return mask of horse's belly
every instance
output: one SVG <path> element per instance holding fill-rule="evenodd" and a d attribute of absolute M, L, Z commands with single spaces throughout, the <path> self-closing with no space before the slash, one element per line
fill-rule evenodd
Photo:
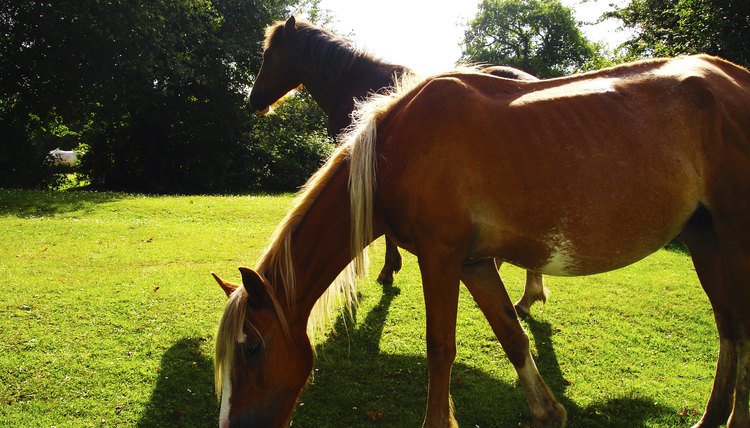
<path fill-rule="evenodd" d="M 639 242 L 638 245 L 631 245 L 618 248 L 608 245 L 598 248 L 578 248 L 561 236 L 555 236 L 548 244 L 548 256 L 536 270 L 543 274 L 559 276 L 578 276 L 594 274 L 615 270 L 633 263 L 653 253 L 666 244 L 667 240 L 657 239 Z"/>
<path fill-rule="evenodd" d="M 600 273 L 617 269 L 633 263 L 660 249 L 680 232 L 695 209 L 696 204 L 683 200 L 670 205 L 645 204 L 620 210 L 625 215 L 615 216 L 612 212 L 592 209 L 574 215 L 569 211 L 547 207 L 547 213 L 555 213 L 554 219 L 536 220 L 534 216 L 516 217 L 517 221 L 499 215 L 500 222 L 493 225 L 485 221 L 478 229 L 480 238 L 475 242 L 475 256 L 491 256 L 498 257 L 512 264 L 544 274 L 560 276 L 576 276 Z"/>

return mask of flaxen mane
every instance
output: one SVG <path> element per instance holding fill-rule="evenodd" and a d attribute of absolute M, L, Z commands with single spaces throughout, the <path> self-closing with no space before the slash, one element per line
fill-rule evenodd
<path fill-rule="evenodd" d="M 312 176 L 301 190 L 294 205 L 271 238 L 270 243 L 258 262 L 256 271 L 266 277 L 276 277 L 282 279 L 286 301 L 282 303 L 271 286 L 268 291 L 284 331 L 288 333 L 286 311 L 292 308 L 296 285 L 290 245 L 292 235 L 311 205 L 336 171 L 348 159 L 349 147 L 343 146 L 335 151 L 323 167 Z M 221 394 L 223 384 L 231 368 L 231 358 L 234 354 L 238 339 L 242 335 L 248 294 L 244 287 L 240 285 L 230 297 L 216 335 L 215 383 L 217 396 Z M 345 306 L 351 308 L 356 298 L 353 281 L 346 281 L 353 276 L 348 274 L 352 270 L 347 268 L 318 301 L 310 316 L 309 326 L 313 327 L 326 319 L 333 301 L 332 294 L 343 295 Z"/>
<path fill-rule="evenodd" d="M 363 102 L 357 102 L 355 109 L 352 114 L 352 125 L 347 129 L 342 137 L 345 146 L 350 148 L 350 173 L 349 182 L 352 234 L 352 249 L 365 248 L 373 239 L 373 228 L 372 224 L 373 210 L 373 201 L 376 182 L 376 151 L 377 129 L 380 122 L 395 105 L 423 83 L 425 79 L 408 71 L 397 78 L 393 87 L 383 94 L 374 94 Z M 355 257 L 354 264 L 354 269 L 359 275 L 364 268 Z"/>
<path fill-rule="evenodd" d="M 268 291 L 284 330 L 288 332 L 286 312 L 293 307 L 296 284 L 292 258 L 291 237 L 307 211 L 334 174 L 345 162 L 349 162 L 350 170 L 349 187 L 352 215 L 352 262 L 320 298 L 311 312 L 308 326 L 313 328 L 327 321 L 336 296 L 343 296 L 344 306 L 350 309 L 356 302 L 355 277 L 362 277 L 367 271 L 367 253 L 366 248 L 373 239 L 372 213 L 375 184 L 375 147 L 377 123 L 393 104 L 400 100 L 403 95 L 418 84 L 419 80 L 408 73 L 398 81 L 390 93 L 383 95 L 374 95 L 370 101 L 359 104 L 354 114 L 355 119 L 345 139 L 346 143 L 337 148 L 323 167 L 312 176 L 301 190 L 294 205 L 271 238 L 270 244 L 258 262 L 256 271 L 266 277 L 281 278 L 287 298 L 283 303 L 275 294 L 272 286 Z M 217 396 L 221 394 L 223 384 L 231 372 L 231 359 L 243 330 L 248 296 L 244 287 L 239 286 L 229 298 L 216 335 L 215 383 Z"/>

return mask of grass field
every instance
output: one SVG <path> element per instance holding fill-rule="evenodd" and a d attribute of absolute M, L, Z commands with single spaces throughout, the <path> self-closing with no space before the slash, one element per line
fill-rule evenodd
<path fill-rule="evenodd" d="M 213 337 L 226 297 L 208 274 L 213 270 L 231 280 L 238 280 L 237 265 L 254 265 L 273 229 L 291 204 L 291 196 L 212 196 L 156 197 L 112 193 L 0 191 L 0 427 L 216 427 L 218 411 L 213 390 Z M 661 252 L 618 272 L 583 278 L 545 278 L 553 296 L 545 307 L 533 307 L 533 318 L 525 323 L 541 373 L 569 413 L 570 427 L 681 427 L 697 422 L 710 390 L 717 351 L 717 337 L 709 304 L 698 283 L 688 256 L 678 248 Z M 337 320 L 335 332 L 318 340 L 315 378 L 302 396 L 293 421 L 293 427 L 415 427 L 421 424 L 426 398 L 426 373 L 423 302 L 416 259 L 408 255 L 394 286 L 384 289 L 373 281 L 384 249 L 381 239 L 374 244 L 372 279 L 360 286 L 361 304 L 354 323 Z M 463 427 L 526 427 L 532 422 L 514 371 L 465 289 L 461 292 L 457 354 L 452 389 L 459 421 Z M 523 271 L 504 265 L 501 273 L 514 299 L 522 293 Z"/>

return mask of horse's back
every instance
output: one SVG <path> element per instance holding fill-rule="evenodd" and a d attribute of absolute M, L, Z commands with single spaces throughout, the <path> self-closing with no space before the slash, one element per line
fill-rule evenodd
<path fill-rule="evenodd" d="M 521 266 L 557 274 L 583 274 L 612 269 L 632 262 L 657 249 L 676 235 L 701 203 L 712 197 L 707 184 L 718 161 L 706 155 L 708 144 L 721 151 L 733 143 L 746 149 L 748 120 L 738 123 L 734 142 L 722 141 L 722 130 L 726 103 L 747 104 L 747 100 L 724 101 L 737 95 L 725 93 L 733 85 L 743 86 L 746 72 L 736 67 L 724 72 L 727 63 L 708 57 L 688 57 L 671 60 L 650 61 L 571 77 L 535 82 L 516 82 L 473 73 L 449 73 L 427 80 L 402 99 L 381 127 L 381 154 L 385 159 L 382 184 L 393 191 L 384 204 L 403 210 L 410 221 L 442 223 L 449 217 L 455 233 L 471 233 L 470 256 L 513 254 Z M 564 268 L 540 266 L 557 246 L 577 261 Z M 731 173 L 740 174 L 738 165 L 731 167 Z M 750 170 L 750 161 L 742 162 L 745 170 Z M 610 261 L 602 265 L 603 252 Z M 429 205 L 442 207 L 439 211 L 429 209 Z"/>
<path fill-rule="evenodd" d="M 743 144 L 748 137 L 750 106 L 750 73 L 738 66 L 714 57 L 701 55 L 670 59 L 652 60 L 564 78 L 535 81 L 499 79 L 480 73 L 463 72 L 447 73 L 428 79 L 399 101 L 392 116 L 404 118 L 394 129 L 404 138 L 399 144 L 414 144 L 433 145 L 438 139 L 440 147 L 430 147 L 431 151 L 467 149 L 486 151 L 507 152 L 509 144 L 520 144 L 517 151 L 540 149 L 548 155 L 570 143 L 572 152 L 600 149 L 610 157 L 620 151 L 634 152 L 655 150 L 667 153 L 694 153 L 696 149 L 705 150 L 701 145 L 728 143 L 750 148 L 750 144 Z M 734 138 L 727 142 L 711 132 L 718 126 L 734 126 Z M 540 162 L 547 157 L 539 153 Z M 391 126 L 388 120 L 383 128 Z M 462 138 L 469 135 L 477 138 Z"/>

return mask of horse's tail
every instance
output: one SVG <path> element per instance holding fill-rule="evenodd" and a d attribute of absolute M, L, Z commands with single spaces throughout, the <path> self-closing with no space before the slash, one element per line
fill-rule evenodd
<path fill-rule="evenodd" d="M 382 119 L 402 97 L 424 80 L 413 73 L 404 73 L 400 76 L 394 77 L 395 85 L 386 94 L 375 94 L 362 102 L 358 102 L 352 115 L 353 119 L 352 124 L 347 130 L 342 140 L 349 149 L 349 158 L 350 168 L 349 183 L 351 218 L 351 247 L 354 270 L 359 278 L 367 272 L 367 257 L 366 248 L 373 239 L 373 200 L 377 180 L 376 173 L 377 165 L 376 146 L 378 125 Z"/>

